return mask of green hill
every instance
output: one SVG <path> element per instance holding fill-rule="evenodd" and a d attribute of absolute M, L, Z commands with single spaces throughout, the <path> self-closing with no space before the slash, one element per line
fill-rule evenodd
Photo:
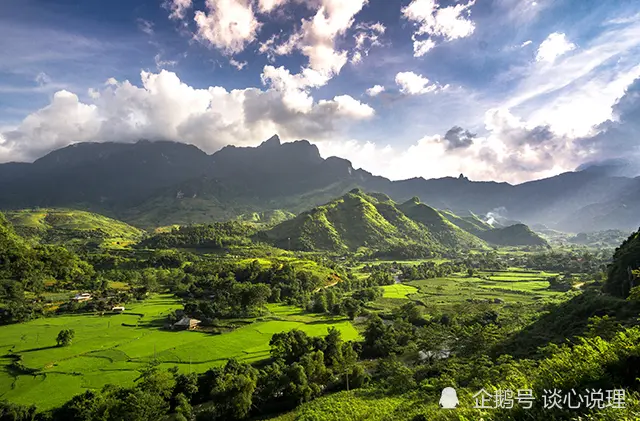
<path fill-rule="evenodd" d="M 465 231 L 478 236 L 478 234 L 494 228 L 491 225 L 484 221 L 474 214 L 470 212 L 470 216 L 463 216 L 457 215 L 449 211 L 440 210 L 440 214 L 452 223 L 460 228 Z"/>
<path fill-rule="evenodd" d="M 260 212 L 255 212 L 239 215 L 236 220 L 243 222 L 256 224 L 261 225 L 274 225 L 286 221 L 295 217 L 295 214 L 287 211 L 277 209 L 279 210 L 275 210 Z"/>
<path fill-rule="evenodd" d="M 142 238 L 144 232 L 123 222 L 90 212 L 64 209 L 25 209 L 27 210 L 7 211 L 5 215 L 15 228 L 16 232 L 26 238 L 49 244 L 83 245 L 90 244 L 106 247 L 122 247 L 138 241 Z"/>
<path fill-rule="evenodd" d="M 529 227 L 523 224 L 517 224 L 501 228 L 496 228 L 479 233 L 478 236 L 489 243 L 497 245 L 510 246 L 534 246 L 549 247 L 548 242 L 530 229 Z"/>
<path fill-rule="evenodd" d="M 22 264 L 26 255 L 30 253 L 30 249 L 24 240 L 16 234 L 11 223 L 5 217 L 1 212 L 0 214 L 0 279 L 12 278 Z"/>
<path fill-rule="evenodd" d="M 464 230 L 447 219 L 444 214 L 429 206 L 421 202 L 415 197 L 410 200 L 400 205 L 399 208 L 407 217 L 427 227 L 438 242 L 448 248 L 481 248 L 487 245 L 483 241 L 471 233 Z M 458 219 L 462 219 L 450 213 L 449 214 Z"/>
<path fill-rule="evenodd" d="M 627 238 L 615 251 L 612 264 L 608 267 L 608 278 L 604 288 L 605 291 L 620 297 L 627 297 L 633 287 L 637 287 L 640 283 L 640 229 Z"/>
<path fill-rule="evenodd" d="M 327 250 L 338 251 L 357 250 L 362 247 L 396 255 L 400 249 L 404 249 L 403 253 L 418 255 L 427 254 L 433 251 L 460 247 L 467 248 L 485 246 L 484 242 L 447 221 L 435 211 L 425 205 L 415 206 L 407 202 L 399 207 L 385 195 L 363 193 L 360 189 L 354 189 L 345 195 L 328 203 L 301 214 L 292 220 L 286 221 L 265 232 L 258 234 L 260 240 L 270 242 L 279 247 L 301 250 Z"/>

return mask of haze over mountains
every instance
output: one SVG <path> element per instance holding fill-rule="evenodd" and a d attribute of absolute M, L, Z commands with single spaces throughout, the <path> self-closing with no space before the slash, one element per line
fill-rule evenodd
<path fill-rule="evenodd" d="M 31 163 L 9 163 L 0 165 L 0 209 L 15 209 L 33 207 L 70 207 L 102 212 L 142 227 L 207 222 L 230 219 L 244 214 L 279 209 L 299 213 L 334 199 L 355 188 L 385 194 L 399 204 L 414 197 L 433 208 L 450 211 L 463 217 L 475 214 L 488 221 L 499 220 L 521 221 L 527 224 L 543 224 L 551 228 L 573 232 L 612 229 L 634 230 L 640 225 L 640 177 L 633 178 L 610 175 L 606 167 L 594 167 L 517 185 L 505 183 L 472 181 L 463 176 L 425 180 L 421 178 L 393 181 L 353 167 L 349 161 L 338 157 L 322 158 L 316 146 L 305 140 L 284 144 L 275 136 L 255 148 L 228 146 L 210 156 L 193 145 L 163 141 L 140 141 L 134 144 L 116 143 L 80 143 L 53 152 Z"/>

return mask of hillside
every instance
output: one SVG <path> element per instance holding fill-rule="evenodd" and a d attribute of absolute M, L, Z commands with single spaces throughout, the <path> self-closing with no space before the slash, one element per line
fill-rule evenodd
<path fill-rule="evenodd" d="M 402 247 L 434 250 L 481 247 L 485 246 L 483 241 L 463 231 L 443 218 L 438 212 L 423 204 L 412 202 L 398 206 L 386 196 L 381 194 L 366 194 L 357 188 L 345 195 L 326 204 L 315 208 L 260 234 L 257 238 L 270 242 L 279 247 L 303 250 L 312 250 L 353 251 L 363 247 L 371 249 L 392 251 Z"/>
<path fill-rule="evenodd" d="M 6 212 L 6 216 L 15 228 L 16 232 L 22 236 L 43 243 L 51 244 L 82 245 L 91 244 L 109 247 L 117 247 L 127 245 L 139 241 L 142 237 L 144 232 L 123 222 L 94 213 L 76 210 L 56 209 L 24 209 L 26 210 L 10 211 Z"/>
<path fill-rule="evenodd" d="M 471 212 L 466 216 L 457 215 L 450 211 L 446 210 L 440 210 L 439 213 L 453 224 L 465 231 L 477 235 L 480 233 L 494 228 L 493 226 L 486 222 L 476 215 Z"/>
<path fill-rule="evenodd" d="M 251 213 L 247 214 L 243 214 L 237 217 L 238 221 L 260 225 L 274 225 L 286 221 L 295 217 L 296 215 L 290 212 L 277 209 L 272 211 L 256 212 Z"/>
<path fill-rule="evenodd" d="M 462 229 L 451 222 L 435 209 L 423 203 L 420 203 L 419 198 L 415 197 L 397 207 L 409 218 L 427 227 L 431 233 L 438 241 L 441 244 L 448 248 L 480 248 L 486 246 L 482 240 L 469 232 Z"/>
<path fill-rule="evenodd" d="M 632 288 L 640 285 L 640 230 L 629 236 L 615 251 L 612 264 L 608 267 L 608 278 L 604 288 L 605 291 L 614 295 L 624 298 L 628 296 Z"/>
<path fill-rule="evenodd" d="M 530 229 L 530 228 L 523 224 L 517 224 L 502 228 L 496 228 L 479 233 L 479 237 L 492 244 L 506 246 L 532 246 L 549 247 L 548 242 Z"/>
<path fill-rule="evenodd" d="M 134 144 L 114 143 L 81 143 L 54 151 L 32 163 L 0 163 L 0 209 L 17 209 L 33 207 L 65 207 L 94 211 L 146 228 L 176 224 L 207 223 L 232 219 L 242 215 L 279 209 L 296 213 L 322 204 L 355 188 L 384 193 L 399 204 L 415 196 L 436 209 L 447 209 L 458 215 L 466 215 L 470 212 L 483 216 L 500 208 L 504 218 L 530 224 L 541 223 L 551 228 L 572 232 L 611 229 L 633 229 L 640 206 L 637 193 L 640 189 L 640 178 L 616 177 L 603 172 L 585 171 L 568 172 L 549 178 L 516 185 L 487 181 L 473 181 L 464 176 L 433 179 L 416 178 L 394 181 L 354 168 L 349 161 L 338 157 L 323 158 L 315 145 L 306 140 L 282 143 L 276 135 L 256 147 L 227 146 L 210 156 L 193 145 L 162 141 L 140 141 Z M 466 230 L 461 223 L 444 214 L 445 219 Z M 473 217 L 463 216 L 463 220 L 474 225 Z"/>

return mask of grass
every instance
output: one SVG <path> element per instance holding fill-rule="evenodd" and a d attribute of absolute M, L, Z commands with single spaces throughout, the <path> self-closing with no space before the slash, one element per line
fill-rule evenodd
<path fill-rule="evenodd" d="M 6 217 L 13 225 L 18 233 L 36 240 L 59 244 L 83 244 L 89 241 L 87 234 L 92 234 L 96 238 L 100 238 L 102 247 L 119 249 L 124 248 L 138 241 L 142 238 L 144 232 L 123 222 L 94 213 L 84 211 L 65 209 L 24 209 L 26 210 L 6 211 Z"/>
<path fill-rule="evenodd" d="M 265 316 L 230 332 L 217 335 L 198 331 L 166 331 L 158 328 L 168 314 L 181 306 L 169 295 L 160 295 L 143 302 L 127 306 L 125 313 L 111 316 L 75 315 L 38 319 L 27 323 L 0 327 L 0 354 L 9 356 L 0 359 L 0 398 L 23 404 L 37 404 L 40 411 L 58 406 L 86 389 L 97 389 L 107 384 L 131 385 L 139 374 L 139 370 L 155 359 L 165 368 L 176 366 L 183 372 L 203 372 L 213 366 L 223 364 L 231 357 L 246 362 L 258 361 L 269 357 L 269 341 L 274 333 L 296 329 L 300 329 L 313 336 L 324 336 L 330 326 L 338 327 L 346 341 L 358 339 L 359 334 L 348 320 L 305 314 L 299 308 L 275 304 L 268 305 Z M 62 328 L 73 328 L 76 334 L 72 346 L 57 348 L 55 338 Z M 29 374 L 17 371 L 10 365 L 17 358 L 24 368 L 35 373 Z"/>
<path fill-rule="evenodd" d="M 383 290 L 383 298 L 407 299 L 408 295 L 416 293 L 418 290 L 418 288 L 409 285 L 399 284 L 392 285 L 386 285 L 381 287 Z"/>

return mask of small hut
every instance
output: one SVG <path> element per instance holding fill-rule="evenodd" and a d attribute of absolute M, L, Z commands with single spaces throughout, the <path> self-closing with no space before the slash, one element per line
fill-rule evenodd
<path fill-rule="evenodd" d="M 202 322 L 199 320 L 187 317 L 184 317 L 172 325 L 173 329 L 178 330 L 193 330 Z"/>

